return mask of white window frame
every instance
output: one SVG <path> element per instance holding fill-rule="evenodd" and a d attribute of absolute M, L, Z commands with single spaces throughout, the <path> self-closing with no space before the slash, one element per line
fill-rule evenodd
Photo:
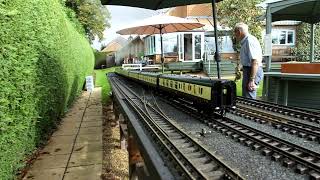
<path fill-rule="evenodd" d="M 184 40 L 183 42 L 184 34 L 182 33 L 178 33 L 178 51 L 179 61 L 184 61 Z"/>
<path fill-rule="evenodd" d="M 204 33 L 202 32 L 182 32 L 178 34 L 178 51 L 179 61 L 186 62 L 197 62 L 203 60 L 204 48 Z M 185 60 L 184 57 L 184 35 L 187 34 L 191 34 L 192 36 L 192 60 Z M 199 35 L 201 36 L 201 54 L 200 59 L 196 59 L 195 56 L 195 36 L 196 36 Z M 182 42 L 182 44 L 180 43 Z M 181 51 L 182 49 L 182 53 Z M 182 41 L 181 40 L 182 38 Z"/>
<path fill-rule="evenodd" d="M 204 48 L 204 33 L 198 32 L 194 32 L 196 33 L 192 33 L 192 46 L 193 52 L 192 52 L 193 54 L 192 55 L 193 61 L 199 61 L 203 60 Z M 201 39 L 201 45 L 200 52 L 201 50 L 200 59 L 196 59 L 195 56 L 195 36 L 198 36 L 196 35 L 200 35 Z"/>
<path fill-rule="evenodd" d="M 294 46 L 295 44 L 295 39 L 296 41 L 295 37 L 296 33 L 295 30 L 283 29 L 275 29 L 273 30 L 272 31 L 272 38 L 274 35 L 274 33 L 277 33 L 277 37 L 278 43 L 273 43 L 272 41 L 272 45 L 276 45 L 289 46 Z M 286 36 L 285 34 L 286 39 L 285 40 L 285 44 L 280 44 L 280 36 L 281 32 L 282 32 L 285 31 Z M 288 32 L 292 32 L 293 34 L 293 43 L 288 43 Z"/>

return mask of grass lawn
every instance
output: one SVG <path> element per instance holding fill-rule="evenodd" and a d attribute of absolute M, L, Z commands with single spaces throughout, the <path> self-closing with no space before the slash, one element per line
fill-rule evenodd
<path fill-rule="evenodd" d="M 237 96 L 242 96 L 242 80 L 240 80 L 236 82 L 237 88 Z M 257 92 L 257 97 L 261 97 L 262 95 L 263 85 L 263 81 L 261 81 Z"/>
<path fill-rule="evenodd" d="M 111 88 L 109 82 L 108 82 L 106 74 L 109 72 L 114 72 L 115 68 L 116 67 L 112 67 L 110 68 L 98 70 L 94 70 L 95 74 L 95 86 L 98 87 L 102 87 L 102 103 L 104 104 L 108 102 L 109 100 L 109 94 L 111 90 Z"/>

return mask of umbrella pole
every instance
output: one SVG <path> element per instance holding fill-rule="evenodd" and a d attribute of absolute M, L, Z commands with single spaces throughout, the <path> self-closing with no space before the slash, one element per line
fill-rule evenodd
<path fill-rule="evenodd" d="M 160 24 L 160 36 L 161 50 L 161 57 L 162 69 L 162 73 L 164 73 L 164 64 L 163 49 L 162 34 L 162 27 Z"/>
<path fill-rule="evenodd" d="M 217 65 L 217 71 L 218 79 L 221 79 L 220 72 L 220 57 L 218 43 L 217 27 L 216 12 L 216 4 L 215 6 L 216 0 L 212 0 L 212 9 L 213 11 L 212 16 L 213 14 L 214 27 L 215 43 L 215 47 L 216 49 L 215 54 L 215 58 Z"/>

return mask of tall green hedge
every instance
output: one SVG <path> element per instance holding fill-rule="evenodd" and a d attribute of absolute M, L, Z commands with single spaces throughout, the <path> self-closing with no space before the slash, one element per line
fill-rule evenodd
<path fill-rule="evenodd" d="M 298 60 L 301 61 L 309 61 L 310 59 L 310 48 L 311 40 L 310 42 L 311 29 L 311 25 L 307 23 L 301 23 L 298 27 L 297 25 L 296 38 L 296 46 L 294 49 L 294 54 L 298 56 Z M 320 47 L 320 23 L 316 23 L 318 24 L 315 24 L 315 32 L 314 30 L 315 36 L 315 43 L 314 45 L 315 57 L 316 55 L 315 60 L 320 60 L 320 51 L 319 53 Z"/>
<path fill-rule="evenodd" d="M 94 64 L 94 57 L 91 47 L 85 38 L 76 31 L 66 15 L 61 0 L 0 0 L 0 117 L 0 179 L 13 179 L 18 168 L 24 166 L 24 160 L 27 155 L 35 149 L 40 142 L 55 125 L 58 120 L 72 103 L 81 90 L 83 86 L 85 76 L 92 73 Z"/>

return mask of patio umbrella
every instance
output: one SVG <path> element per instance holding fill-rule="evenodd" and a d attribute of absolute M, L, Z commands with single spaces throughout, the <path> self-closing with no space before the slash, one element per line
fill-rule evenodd
<path fill-rule="evenodd" d="M 117 31 L 118 34 L 125 35 L 134 34 L 141 35 L 160 34 L 161 50 L 161 55 L 162 71 L 163 69 L 163 65 L 164 61 L 163 56 L 163 46 L 162 35 L 165 33 L 179 32 L 184 31 L 188 31 L 199 28 L 204 26 L 204 24 L 182 18 L 172 16 L 164 15 L 157 15 L 143 20 L 133 24 L 121 30 Z"/>
<path fill-rule="evenodd" d="M 210 3 L 212 3 L 221 1 L 223 0 L 214 0 L 216 1 L 208 0 L 163 0 L 118 0 L 101 0 L 101 3 L 104 5 L 115 5 L 126 6 L 142 8 L 148 9 L 155 10 L 173 7 L 180 6 L 195 4 Z"/>
<path fill-rule="evenodd" d="M 195 4 L 208 3 L 212 3 L 214 26 L 215 35 L 215 39 L 218 39 L 217 32 L 216 11 L 215 3 L 223 0 L 171 0 L 122 0 L 101 0 L 102 5 L 115 5 L 126 6 L 142 8 L 155 10 L 172 7 L 187 5 Z M 215 57 L 217 64 L 218 77 L 220 80 L 220 57 L 219 52 L 218 43 L 216 40 L 215 43 L 216 48 Z"/>

